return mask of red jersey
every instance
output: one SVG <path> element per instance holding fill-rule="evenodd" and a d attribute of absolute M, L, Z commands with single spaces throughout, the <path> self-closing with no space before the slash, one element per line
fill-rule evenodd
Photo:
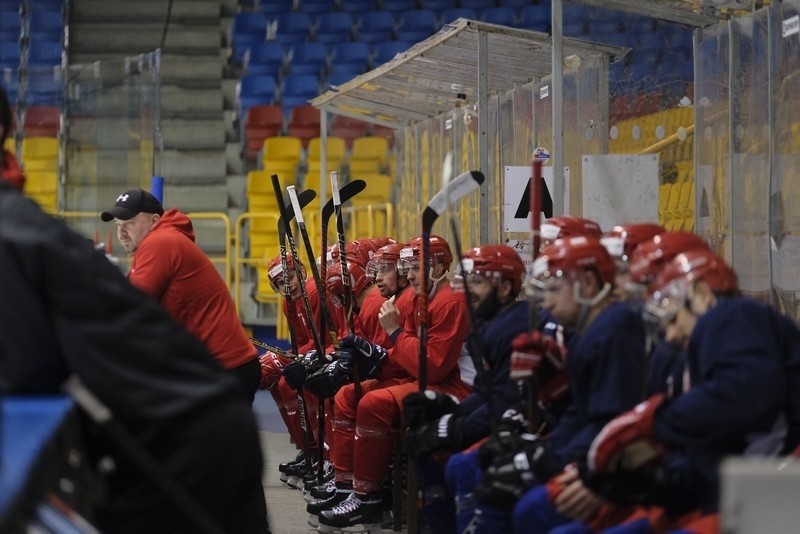
<path fill-rule="evenodd" d="M 458 361 L 463 343 L 466 339 L 469 329 L 468 311 L 463 296 L 453 292 L 448 283 L 444 284 L 438 290 L 429 304 L 428 314 L 429 320 L 427 342 L 427 375 L 429 384 L 448 384 L 461 382 Z M 390 352 L 390 357 L 417 380 L 419 375 L 419 339 L 416 332 L 418 322 L 415 306 L 409 306 L 403 331 L 395 340 L 395 346 Z"/>
<path fill-rule="evenodd" d="M 393 346 L 392 342 L 380 323 L 378 317 L 382 305 L 386 300 L 380 293 L 374 285 L 367 289 L 368 293 L 365 297 L 355 318 L 355 333 L 359 336 L 368 340 L 387 349 Z"/>
<path fill-rule="evenodd" d="M 0 162 L 2 162 L 2 166 L 0 166 L 0 178 L 11 184 L 17 190 L 22 191 L 24 187 L 26 177 L 19 167 L 16 157 L 10 152 L 1 148 L 0 149 Z"/>
<path fill-rule="evenodd" d="M 299 353 L 304 354 L 309 351 L 316 348 L 311 328 L 308 322 L 307 315 L 302 297 L 292 303 L 294 310 L 293 314 L 289 314 L 289 302 L 284 298 L 282 307 L 284 315 L 287 319 L 289 329 L 293 331 L 296 337 Z M 305 283 L 306 292 L 307 292 L 312 313 L 316 321 L 315 325 L 319 333 L 320 326 L 320 301 L 317 287 L 313 279 L 308 279 Z"/>
<path fill-rule="evenodd" d="M 226 369 L 235 368 L 257 357 L 258 351 L 250 342 L 239 320 L 229 289 L 210 260 L 195 243 L 192 223 L 186 215 L 173 208 L 163 214 L 160 220 L 150 233 L 142 240 L 134 254 L 128 278 L 133 285 L 156 298 L 174 319 L 205 344 L 207 348 Z"/>

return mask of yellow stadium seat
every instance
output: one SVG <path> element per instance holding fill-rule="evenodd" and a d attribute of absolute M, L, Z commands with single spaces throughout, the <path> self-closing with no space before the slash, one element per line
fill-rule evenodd
<path fill-rule="evenodd" d="M 344 139 L 339 137 L 330 136 L 326 138 L 326 151 L 325 158 L 328 164 L 328 170 L 336 170 L 341 167 L 345 160 L 346 154 L 346 143 Z M 322 156 L 322 147 L 321 138 L 315 137 L 310 140 L 308 147 L 307 160 L 309 173 L 314 165 L 318 172 L 320 165 L 319 166 Z"/>
<path fill-rule="evenodd" d="M 269 137 L 264 140 L 262 162 L 263 168 L 269 171 L 280 173 L 294 171 L 301 160 L 302 156 L 302 142 L 298 137 L 285 136 Z"/>
<path fill-rule="evenodd" d="M 381 167 L 379 161 L 376 159 L 354 159 L 351 157 L 349 161 L 349 175 L 354 178 L 363 178 L 364 175 L 371 174 L 377 174 L 381 172 Z"/>
<path fill-rule="evenodd" d="M 54 194 L 58 188 L 58 176 L 56 172 L 44 170 L 45 171 L 33 171 L 26 173 L 26 179 L 24 187 L 24 192 L 32 194 Z"/>
<path fill-rule="evenodd" d="M 667 214 L 667 208 L 673 184 L 668 183 L 659 185 L 659 200 L 658 207 L 659 223 L 666 228 Z"/>
<path fill-rule="evenodd" d="M 350 175 L 354 177 L 361 177 L 362 174 L 372 174 L 379 173 L 388 166 L 388 142 L 384 137 L 370 136 L 354 139 L 352 150 L 349 159 Z"/>
<path fill-rule="evenodd" d="M 57 159 L 59 147 L 58 139 L 49 137 L 28 137 L 23 139 L 22 144 L 22 156 L 25 160 L 34 159 Z"/>
<path fill-rule="evenodd" d="M 4 143 L 3 148 L 9 152 L 16 155 L 16 144 L 14 140 L 12 135 L 12 137 L 7 137 Z"/>
<path fill-rule="evenodd" d="M 381 199 L 381 202 L 387 202 L 391 201 L 394 182 L 389 176 L 382 174 L 368 174 L 361 177 L 367 184 L 365 190 L 353 199 L 359 202 L 363 198 Z"/>

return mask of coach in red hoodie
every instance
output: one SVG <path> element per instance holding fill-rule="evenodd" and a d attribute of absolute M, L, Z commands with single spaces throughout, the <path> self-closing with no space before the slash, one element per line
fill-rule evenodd
<path fill-rule="evenodd" d="M 150 193 L 141 189 L 133 189 L 119 195 L 113 207 L 101 214 L 102 221 L 115 221 L 119 241 L 125 251 L 133 256 L 128 278 L 132 284 L 155 297 L 174 318 L 205 344 L 223 367 L 241 381 L 251 402 L 259 384 L 260 374 L 257 349 L 251 344 L 238 318 L 230 292 L 214 266 L 201 249 L 197 246 L 191 220 L 174 207 L 165 212 L 160 202 Z"/>

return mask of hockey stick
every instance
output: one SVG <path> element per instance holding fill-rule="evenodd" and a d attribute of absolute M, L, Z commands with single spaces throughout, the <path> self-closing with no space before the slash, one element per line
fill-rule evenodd
<path fill-rule="evenodd" d="M 353 314 L 354 310 L 354 297 L 352 292 L 351 283 L 346 255 L 346 246 L 344 230 L 344 223 L 342 215 L 341 201 L 338 178 L 338 171 L 331 171 L 330 176 L 334 209 L 337 219 L 337 234 L 339 249 L 339 259 L 341 268 L 343 288 L 343 303 L 350 333 L 355 333 Z M 351 374 L 353 380 L 356 403 L 360 400 L 362 393 L 358 368 L 358 364 L 352 365 Z"/>
<path fill-rule="evenodd" d="M 286 234 L 291 222 L 288 211 L 285 206 L 277 175 L 272 175 L 273 187 L 280 210 L 280 215 L 278 223 L 279 248 L 283 273 L 284 293 L 287 300 L 287 308 L 292 319 L 297 318 L 296 303 L 291 297 L 290 276 L 288 270 L 286 246 Z M 301 415 L 301 427 L 303 431 L 303 442 L 304 462 L 309 469 L 312 465 L 311 456 L 310 430 L 308 426 L 308 413 L 302 386 L 298 391 L 298 399 Z M 299 259 L 295 254 L 294 259 L 295 273 L 300 287 L 305 294 L 305 286 L 301 276 L 298 264 Z M 290 338 L 293 352 L 299 355 L 299 346 L 294 328 L 290 328 Z M 304 197 L 301 204 L 310 202 L 316 195 L 313 191 L 309 191 Z M 313 318 L 309 320 L 313 323 Z"/>
<path fill-rule="evenodd" d="M 494 405 L 491 394 L 492 390 L 491 383 L 485 368 L 482 355 L 484 354 L 485 348 L 476 329 L 477 319 L 471 304 L 470 292 L 465 271 L 464 259 L 459 236 L 455 221 L 451 220 L 451 227 L 460 270 L 462 274 L 464 295 L 468 312 L 468 316 L 470 321 L 470 327 L 467 344 L 467 351 L 471 359 L 476 370 L 477 379 L 481 382 L 489 417 L 490 428 L 493 433 L 497 425 L 497 419 L 494 410 Z"/>
<path fill-rule="evenodd" d="M 289 185 L 287 190 L 305 247 L 306 253 L 310 266 L 313 278 L 318 289 L 319 294 L 324 297 L 326 293 L 320 287 L 326 282 L 321 279 L 307 229 L 302 212 L 295 186 Z M 322 326 L 327 327 L 332 343 L 335 347 L 338 343 L 336 331 L 328 304 L 327 299 L 322 297 L 320 300 L 320 307 L 322 315 Z"/>
<path fill-rule="evenodd" d="M 269 351 L 273 352 L 279 355 L 289 359 L 297 359 L 297 355 L 284 350 L 279 347 L 265 343 L 255 338 L 249 337 L 249 341 L 255 346 L 263 349 Z"/>
<path fill-rule="evenodd" d="M 431 230 L 438 217 L 451 205 L 457 202 L 478 188 L 486 179 L 480 171 L 468 171 L 447 182 L 444 186 L 429 202 L 422 214 L 422 254 L 420 272 L 420 282 L 421 288 L 418 300 L 419 361 L 419 390 L 424 392 L 427 385 L 427 342 L 428 320 L 428 296 L 427 279 L 430 266 L 430 236 Z"/>
<path fill-rule="evenodd" d="M 103 430 L 108 434 L 121 450 L 176 506 L 183 514 L 188 524 L 192 524 L 200 532 L 210 534 L 224 534 L 223 530 L 216 521 L 199 504 L 164 468 L 130 433 L 114 416 L 110 409 L 85 386 L 77 375 L 73 375 L 64 382 L 64 389 L 81 409 Z"/>
<path fill-rule="evenodd" d="M 540 230 L 542 202 L 542 174 L 543 160 L 538 157 L 535 151 L 532 160 L 532 172 L 529 197 L 531 217 L 531 257 L 533 262 L 538 258 L 541 241 Z M 535 373 L 527 382 L 527 388 L 524 381 L 519 383 L 520 391 L 526 403 L 529 431 L 536 432 L 538 425 L 536 414 L 536 397 L 538 389 L 538 382 Z M 529 316 L 529 332 L 539 331 L 541 311 L 538 298 L 534 292 L 530 305 Z"/>

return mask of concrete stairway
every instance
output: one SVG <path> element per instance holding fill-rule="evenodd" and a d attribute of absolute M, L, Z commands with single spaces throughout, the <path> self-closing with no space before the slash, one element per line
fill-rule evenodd
<path fill-rule="evenodd" d="M 164 151 L 160 169 L 166 180 L 166 203 L 188 211 L 228 211 L 228 199 L 226 178 L 227 170 L 225 154 L 226 130 L 223 111 L 221 45 L 221 0 L 174 0 L 162 55 L 161 72 L 161 124 L 164 143 Z M 83 64 L 98 60 L 114 60 L 152 51 L 160 46 L 169 3 L 162 0 L 72 0 L 71 5 L 70 28 L 70 64 Z"/>

